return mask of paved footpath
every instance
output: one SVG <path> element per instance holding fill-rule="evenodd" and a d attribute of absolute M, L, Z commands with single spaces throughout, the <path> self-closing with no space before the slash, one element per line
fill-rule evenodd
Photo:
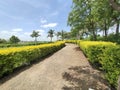
<path fill-rule="evenodd" d="M 93 69 L 90 65 L 86 58 L 83 54 L 82 51 L 80 51 L 77 45 L 71 44 L 66 44 L 66 47 L 65 47 L 52 55 L 51 56 L 46 58 L 40 62 L 37 62 L 39 63 L 33 65 L 29 68 L 21 72 L 5 82 L 1 84 L 0 85 L 0 90 L 88 90 L 93 87 L 92 86 L 90 87 L 91 84 L 87 84 L 87 83 L 80 82 L 81 84 L 82 86 L 77 86 L 77 89 L 76 86 L 77 84 L 75 83 L 73 79 L 69 82 L 69 80 L 71 77 L 69 76 L 72 75 L 73 75 L 74 79 L 79 77 L 78 81 L 75 82 L 79 82 L 79 80 L 82 80 L 80 77 L 84 78 L 84 82 L 85 81 L 87 81 L 89 83 L 96 83 L 95 81 L 93 82 L 92 80 L 98 78 L 98 77 L 93 78 L 91 75 L 94 73 L 96 74 L 100 72 L 98 71 Z M 101 84 L 101 88 L 102 87 L 108 88 L 102 83 L 101 82 L 103 81 L 101 81 L 98 83 L 99 85 L 98 89 L 94 89 L 97 90 L 108 90 L 106 89 L 99 89 Z M 90 72 L 87 72 L 89 75 L 88 79 L 86 76 L 84 77 L 85 73 L 83 73 L 83 68 L 86 72 L 87 70 Z M 81 71 L 81 73 L 76 73 L 75 70 L 79 71 Z M 67 77 L 70 77 L 70 78 L 66 79 Z M 72 82 L 72 85 L 69 83 Z M 78 70 L 78 68 L 82 68 L 80 69 Z M 83 85 L 82 85 L 82 83 L 85 84 Z M 88 69 L 85 68 L 88 67 Z M 70 69 L 72 71 L 69 71 Z M 90 82 L 91 79 L 92 82 Z M 97 87 L 98 86 L 94 85 L 95 86 Z M 69 75 L 68 73 L 69 72 Z M 78 76 L 75 76 L 76 75 Z"/>

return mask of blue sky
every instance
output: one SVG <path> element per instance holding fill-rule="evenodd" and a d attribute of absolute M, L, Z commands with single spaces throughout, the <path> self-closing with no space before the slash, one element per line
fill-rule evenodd
<path fill-rule="evenodd" d="M 58 31 L 64 30 L 66 31 L 70 31 L 70 27 L 67 26 L 67 19 L 68 15 L 71 10 L 72 0 L 36 0 L 0 0 L 0 38 L 9 39 L 12 35 L 16 35 L 17 36 L 22 40 L 27 41 L 34 40 L 34 39 L 30 37 L 30 33 L 31 34 L 33 30 L 39 31 L 41 35 L 42 36 L 37 39 L 42 41 L 46 40 L 49 40 L 49 38 L 47 38 L 47 31 L 48 33 L 49 29 L 53 29 L 57 32 Z M 54 37 L 54 41 L 56 38 L 57 37 Z"/>

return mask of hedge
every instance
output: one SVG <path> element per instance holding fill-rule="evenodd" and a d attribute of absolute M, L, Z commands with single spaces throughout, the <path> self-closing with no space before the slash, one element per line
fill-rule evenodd
<path fill-rule="evenodd" d="M 7 74 L 11 72 L 15 69 L 24 65 L 29 64 L 33 61 L 44 57 L 54 52 L 55 52 L 65 46 L 65 43 L 63 42 L 55 42 L 57 43 L 47 44 L 32 46 L 16 47 L 12 48 L 8 48 L 1 50 L 0 51 L 0 77 L 4 76 L 7 72 Z"/>
<path fill-rule="evenodd" d="M 80 47 L 86 55 L 91 63 L 101 69 L 105 72 L 105 76 L 106 78 L 109 82 L 109 83 L 115 87 L 117 87 L 117 81 L 120 74 L 120 47 L 115 44 L 115 43 L 110 42 L 94 41 L 79 41 L 79 43 L 78 43 Z"/>
<path fill-rule="evenodd" d="M 78 40 L 65 40 L 66 43 L 70 43 L 77 44 Z"/>
<path fill-rule="evenodd" d="M 90 62 L 91 63 L 97 67 L 98 68 L 104 71 L 106 79 L 107 79 L 112 86 L 117 87 L 117 82 L 118 78 L 120 75 L 120 46 L 116 45 L 116 44 L 111 42 L 95 41 L 88 41 L 76 40 L 78 41 L 74 40 L 73 41 L 71 40 L 67 42 L 75 43 L 77 42 L 77 43 L 81 49 L 87 57 Z"/>
<path fill-rule="evenodd" d="M 23 43 L 19 44 L 21 43 L 17 44 L 10 44 L 4 43 L 6 44 L 0 44 L 0 48 L 5 48 L 12 47 L 16 47 L 29 46 L 38 45 L 51 43 L 53 42 L 41 42 L 33 43 L 35 42 L 31 42 L 29 43 Z"/>
<path fill-rule="evenodd" d="M 118 46 L 113 46 L 115 47 L 111 46 L 108 48 L 106 48 L 106 51 L 105 49 L 101 58 L 101 61 L 102 69 L 105 71 L 107 80 L 111 83 L 109 84 L 111 84 L 116 87 L 117 87 L 117 82 L 118 78 L 120 75 L 120 47 Z"/>

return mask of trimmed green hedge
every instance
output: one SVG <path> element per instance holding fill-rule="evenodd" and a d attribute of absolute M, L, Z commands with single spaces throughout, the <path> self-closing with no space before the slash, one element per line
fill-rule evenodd
<path fill-rule="evenodd" d="M 18 47 L 12 48 L 8 48 L 1 50 L 0 51 L 0 77 L 1 77 L 5 74 L 7 74 L 11 72 L 15 69 L 24 65 L 32 63 L 30 62 L 44 57 L 55 52 L 65 46 L 65 43 L 63 42 L 55 42 L 57 43 L 47 44 L 42 45 L 30 46 L 20 47 L 16 48 Z"/>
<path fill-rule="evenodd" d="M 112 47 L 114 46 L 110 46 L 108 49 L 107 47 L 105 51 L 104 49 L 103 55 L 102 53 L 100 64 L 101 62 L 102 68 L 104 71 L 105 71 L 107 80 L 111 83 L 109 84 L 111 84 L 116 87 L 117 87 L 117 81 L 120 74 L 120 47 L 116 46 Z"/>

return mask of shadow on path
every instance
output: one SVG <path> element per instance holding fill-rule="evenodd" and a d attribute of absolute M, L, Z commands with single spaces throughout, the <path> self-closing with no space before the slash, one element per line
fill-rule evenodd
<path fill-rule="evenodd" d="M 69 68 L 69 71 L 68 72 L 64 72 L 63 74 L 63 78 L 70 83 L 69 84 L 69 85 L 64 86 L 62 89 L 65 90 L 89 90 L 90 88 L 96 90 L 110 90 L 109 86 L 107 82 L 103 77 L 102 73 L 96 70 L 95 70 L 92 68 L 88 66 L 75 66 L 77 67 L 73 67 Z"/>

